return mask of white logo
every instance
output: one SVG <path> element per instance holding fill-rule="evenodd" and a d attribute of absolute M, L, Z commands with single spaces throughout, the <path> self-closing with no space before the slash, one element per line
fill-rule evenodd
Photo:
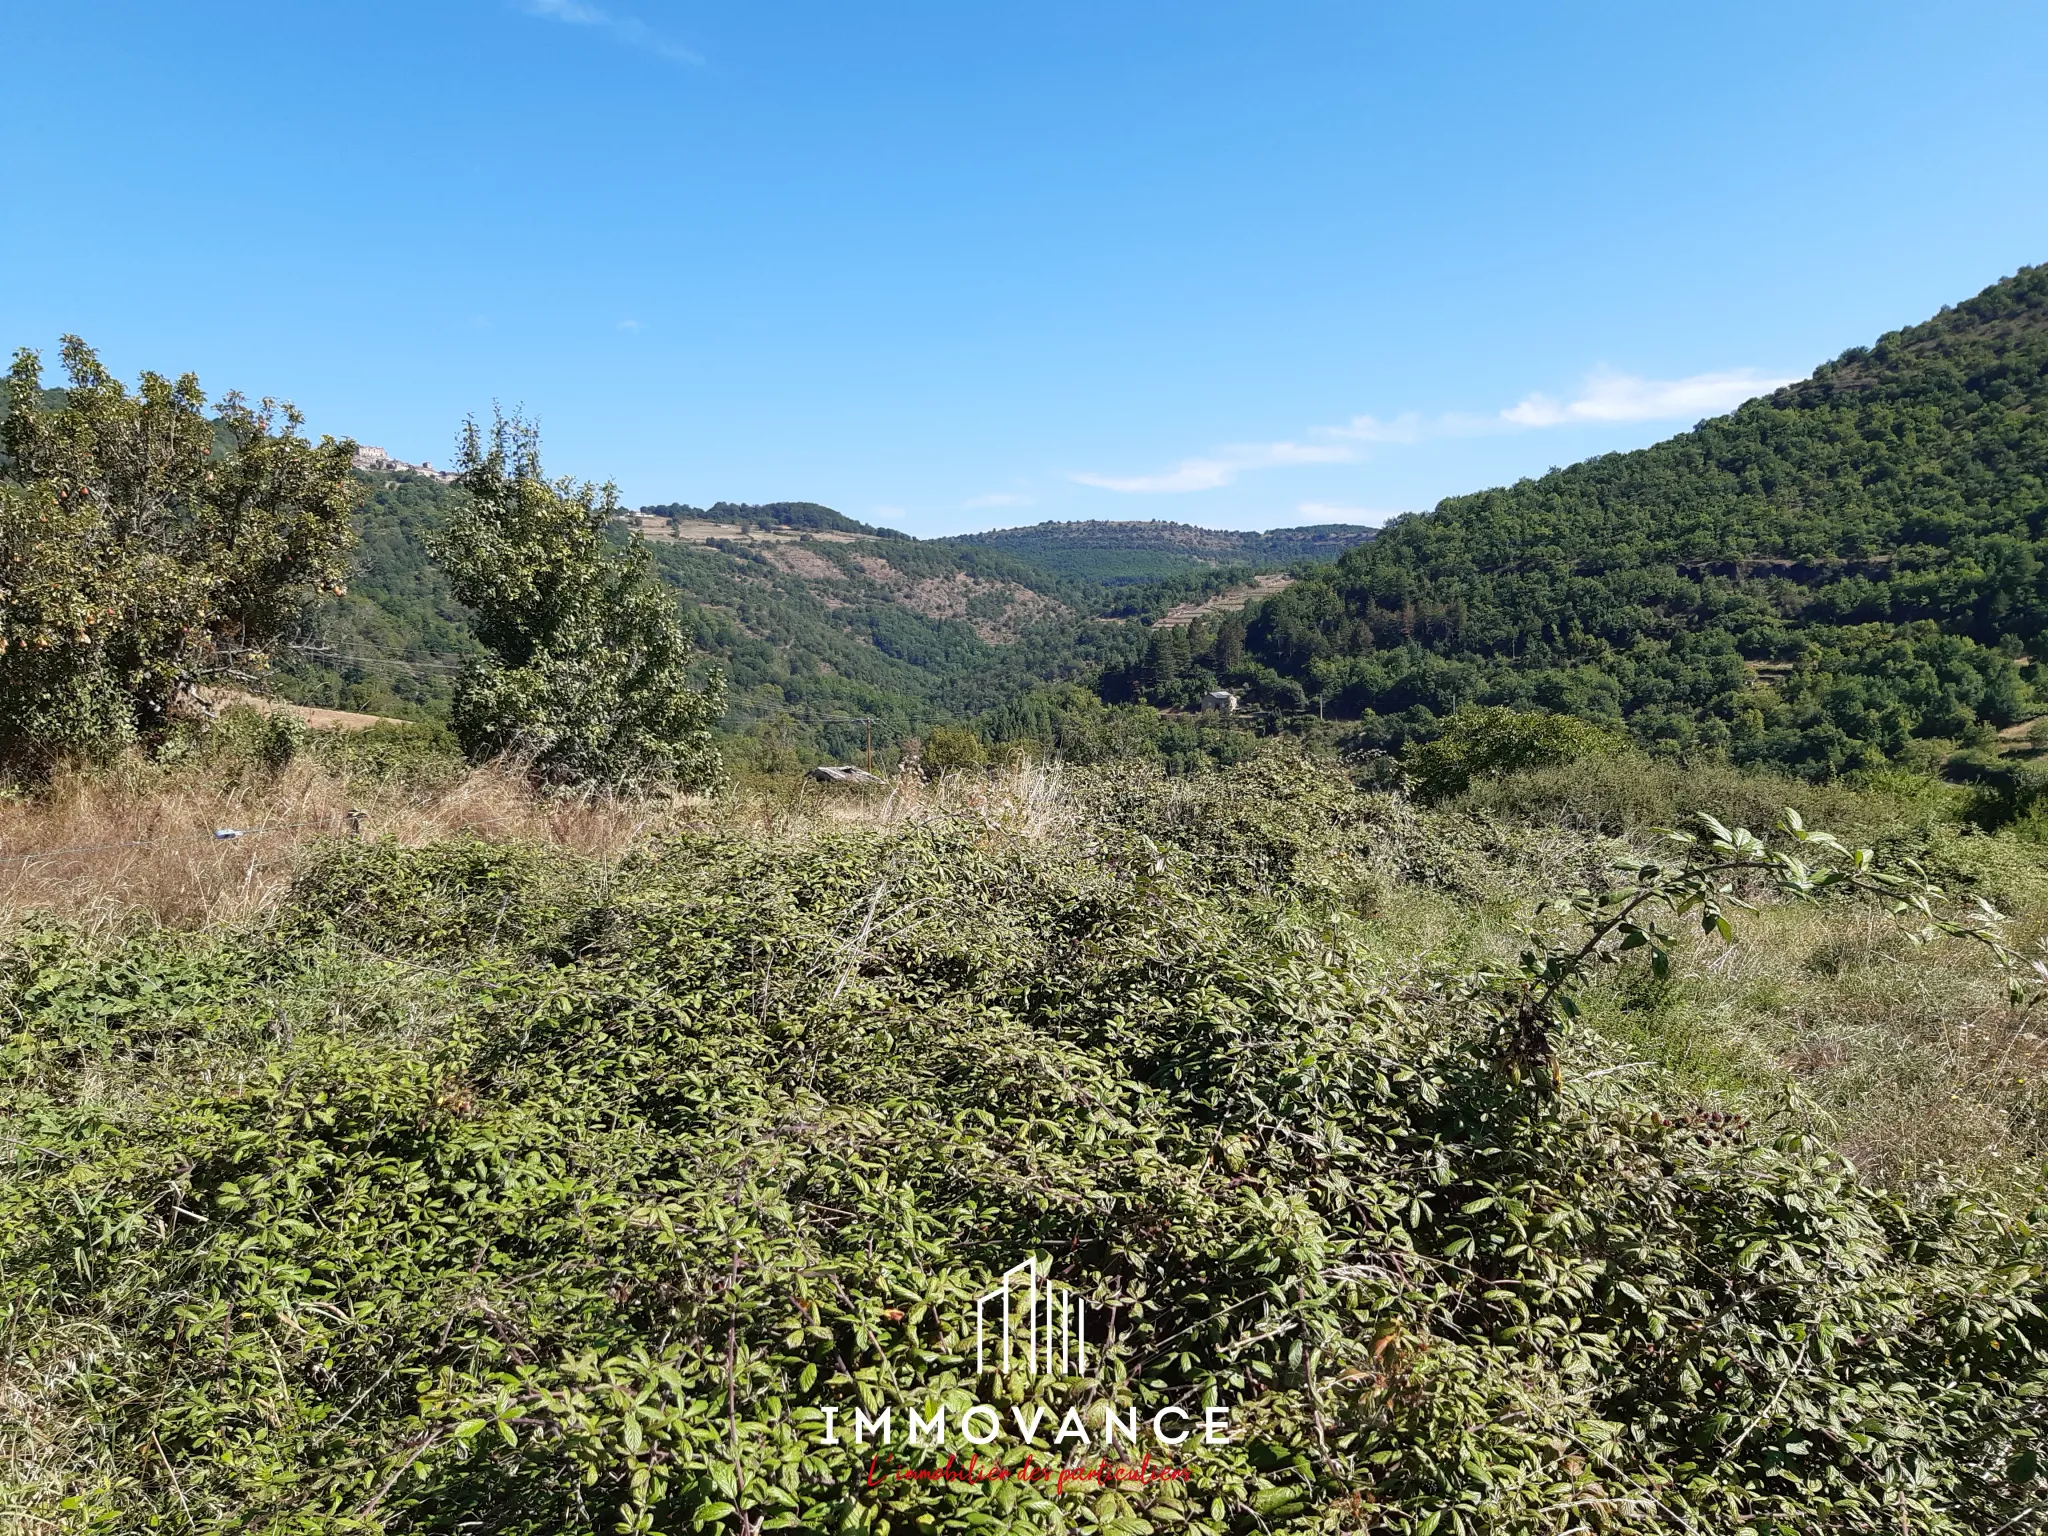
<path fill-rule="evenodd" d="M 1041 1288 L 1035 1254 L 1004 1272 L 998 1287 L 976 1301 L 977 1374 L 988 1371 L 988 1309 L 993 1302 L 1001 1306 L 1001 1370 L 1006 1374 L 1013 1369 L 1013 1348 L 1021 1343 L 1024 1368 L 1029 1375 L 1053 1375 L 1056 1357 L 1060 1376 L 1085 1374 L 1087 1364 L 1085 1327 L 1088 1302 L 1067 1287 L 1047 1279 Z M 1018 1276 L 1024 1277 L 1024 1285 L 1012 1288 Z"/>
<path fill-rule="evenodd" d="M 1041 1275 L 1035 1253 L 1003 1273 L 997 1286 L 975 1302 L 977 1375 L 1021 1369 L 1030 1377 L 1080 1376 L 1088 1369 L 1087 1327 L 1092 1304 L 1068 1287 Z M 872 1410 L 865 1401 L 851 1405 L 851 1444 L 859 1446 L 896 1444 L 896 1408 L 908 1408 L 907 1442 L 910 1447 L 946 1446 L 950 1429 L 972 1447 L 986 1447 L 1006 1434 L 1001 1407 L 986 1403 L 883 1403 Z M 1103 1404 L 1101 1422 L 1091 1430 L 1078 1404 L 1065 1408 L 1051 1437 L 1051 1451 L 1063 1456 L 1070 1441 L 1086 1454 L 1099 1438 L 1105 1453 L 1121 1442 L 1138 1446 L 1142 1428 L 1139 1405 L 1112 1399 Z M 1212 1403 L 1193 1409 L 1167 1403 L 1149 1419 L 1151 1437 L 1160 1447 L 1179 1447 L 1199 1428 L 1203 1445 L 1230 1441 L 1230 1407 Z M 909 1468 L 883 1473 L 880 1459 L 870 1462 L 867 1487 L 879 1486 L 878 1480 L 934 1478 L 974 1482 L 1016 1478 L 1027 1481 L 1057 1474 L 1060 1488 L 1084 1474 L 1072 1468 L 1050 1473 L 1029 1458 L 1015 1470 L 995 1462 L 983 1470 L 971 1454 L 969 1469 L 922 1472 Z M 1008 1405 L 1018 1443 L 1038 1451 L 1047 1448 L 1040 1436 L 1055 1411 L 1035 1402 Z M 1186 1468 L 1153 1469 L 1149 1455 L 1142 1467 L 1117 1470 L 1117 1476 L 1145 1481 L 1187 1480 Z M 818 1405 L 824 1446 L 844 1444 L 837 1428 L 841 1405 Z M 1097 1302 L 1095 1313 L 1115 1310 Z"/>

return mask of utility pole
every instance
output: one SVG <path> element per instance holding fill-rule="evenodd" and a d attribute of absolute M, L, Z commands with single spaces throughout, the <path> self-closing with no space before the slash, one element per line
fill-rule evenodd
<path fill-rule="evenodd" d="M 863 717 L 863 722 L 865 729 L 865 770 L 872 775 L 872 717 Z"/>

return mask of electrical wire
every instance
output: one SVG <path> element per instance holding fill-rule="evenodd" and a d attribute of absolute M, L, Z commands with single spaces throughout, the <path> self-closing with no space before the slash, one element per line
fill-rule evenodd
<path fill-rule="evenodd" d="M 368 656 L 334 653 L 309 647 L 293 646 L 286 648 L 300 654 L 304 660 L 348 662 L 388 666 L 417 671 L 460 671 L 464 666 L 460 663 L 415 662 L 398 658 Z"/>
<path fill-rule="evenodd" d="M 168 837 L 127 840 L 66 848 L 15 853 L 0 853 L 0 862 L 28 861 L 123 848 L 153 846 L 203 839 L 215 842 L 225 842 L 267 833 L 306 829 L 322 825 L 315 822 L 248 828 L 218 827 L 209 831 L 176 835 Z"/>

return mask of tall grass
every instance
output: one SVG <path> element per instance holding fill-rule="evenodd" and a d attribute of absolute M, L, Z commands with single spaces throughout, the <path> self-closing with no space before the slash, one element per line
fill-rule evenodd
<path fill-rule="evenodd" d="M 1629 973 L 1606 988 L 1588 1016 L 1601 1032 L 1663 1068 L 1705 1104 L 1758 1114 L 1787 1112 L 1841 1149 L 1876 1182 L 1892 1187 L 1959 1180 L 2022 1193 L 2038 1188 L 2048 1145 L 2048 1022 L 2033 1008 L 2011 1004 L 2003 977 L 1971 946 L 1948 942 L 1915 947 L 1896 918 L 1827 908 L 1777 908 L 1754 915 L 1731 947 L 1699 942 L 1665 986 Z M 2039 927 L 2032 918 L 2016 924 L 2012 937 L 2029 943 Z"/>
<path fill-rule="evenodd" d="M 2024 1192 L 2038 1187 L 2048 1141 L 2048 1019 L 2009 1001 L 2005 978 L 1964 945 L 1911 943 L 1906 925 L 1882 914 L 1825 906 L 1768 908 L 1743 924 L 1736 944 L 1696 943 L 1666 984 L 1626 970 L 1599 991 L 1588 1014 L 1594 1027 L 1667 1072 L 1704 1104 L 1757 1115 L 1788 1114 L 1845 1151 L 1874 1179 L 1893 1186 L 1961 1179 Z M 1730 824 L 1765 830 L 1788 807 L 1853 844 L 1918 861 L 1961 902 L 1983 897 L 2010 915 L 2007 938 L 2032 953 L 2048 927 L 2048 851 L 2023 837 L 1985 835 L 1960 819 L 1969 804 L 1965 791 L 1907 774 L 1823 786 L 1711 763 L 1696 765 L 1637 758 L 1588 761 L 1516 774 L 1476 785 L 1455 804 L 1465 815 L 1613 838 L 1646 857 L 1657 853 L 1660 829 L 1693 825 L 1702 811 Z"/>
<path fill-rule="evenodd" d="M 852 791 L 790 775 L 780 780 L 753 780 L 713 800 L 694 795 L 630 798 L 540 792 L 512 763 L 469 768 L 444 760 L 423 771 L 402 771 L 352 742 L 318 742 L 278 769 L 238 754 L 217 754 L 162 764 L 132 759 L 106 769 L 64 771 L 36 789 L 0 796 L 0 927 L 37 913 L 91 930 L 121 931 L 139 921 L 180 929 L 247 924 L 273 908 L 305 861 L 333 839 L 366 836 L 417 846 L 459 837 L 532 843 L 608 860 L 677 830 L 713 827 L 770 835 L 854 823 L 887 825 L 966 815 L 1023 836 L 1051 837 L 1072 817 L 1057 768 L 1025 763 L 989 775 L 955 776 L 933 782 L 902 774 L 882 788 Z"/>

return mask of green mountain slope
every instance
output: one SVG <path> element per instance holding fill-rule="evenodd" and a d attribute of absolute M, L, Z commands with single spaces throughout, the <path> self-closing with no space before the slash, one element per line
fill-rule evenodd
<path fill-rule="evenodd" d="M 1178 523 L 1143 521 L 1048 522 L 957 537 L 943 542 L 1003 553 L 1053 575 L 1081 581 L 1115 584 L 1146 582 L 1209 568 L 1232 567 L 1269 571 L 1307 560 L 1329 560 L 1374 537 L 1374 528 L 1336 524 L 1256 532 L 1207 529 Z"/>
<path fill-rule="evenodd" d="M 1804 381 L 1646 450 L 1605 456 L 1516 485 L 1453 499 L 1390 525 L 1375 539 L 1262 606 L 1249 629 L 1246 653 L 1395 741 L 1463 703 L 1500 702 L 1627 720 L 1647 742 L 1724 745 L 1738 757 L 1823 774 L 1968 744 L 2039 711 L 2029 653 L 2048 626 L 2048 408 L 2048 267 L 2030 268 L 1924 323 L 1845 354 Z"/>
<path fill-rule="evenodd" d="M 1037 687 L 1127 665 L 1143 650 L 1144 630 L 1132 622 L 1211 595 L 1250 575 L 1251 566 L 1182 561 L 1170 580 L 1111 586 L 1054 574 L 995 549 L 957 541 L 926 541 L 862 524 L 815 503 L 719 504 L 711 508 L 649 507 L 621 521 L 619 537 L 642 539 L 658 571 L 692 615 L 699 648 L 727 672 L 731 704 L 728 727 L 741 731 L 786 717 L 817 723 L 851 715 L 876 717 L 876 740 L 887 743 L 938 722 L 971 718 Z M 348 593 L 317 612 L 275 676 L 276 691 L 298 702 L 420 718 L 443 715 L 458 664 L 477 648 L 427 553 L 426 541 L 459 489 L 406 473 L 368 475 L 357 568 Z M 861 727 L 842 718 L 810 739 L 842 755 L 866 737 Z"/>
<path fill-rule="evenodd" d="M 741 517 L 733 523 L 685 520 L 639 528 L 658 570 L 695 612 L 699 645 L 728 668 L 734 729 L 790 711 L 808 718 L 850 713 L 876 716 L 896 732 L 985 710 L 1041 681 L 1089 672 L 1137 645 L 1129 625 L 1099 623 L 1100 594 L 1000 556 L 862 528 L 757 522 Z"/>

